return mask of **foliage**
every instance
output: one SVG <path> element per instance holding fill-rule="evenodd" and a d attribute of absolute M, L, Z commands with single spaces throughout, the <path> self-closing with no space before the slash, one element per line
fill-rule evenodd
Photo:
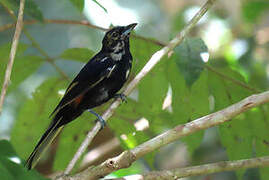
<path fill-rule="evenodd" d="M 32 0 L 28 0 L 27 2 L 26 0 L 25 7 L 25 13 L 35 19 L 40 20 L 38 21 L 43 22 L 44 18 L 42 13 L 38 5 Z M 19 7 L 19 5 L 20 1 L 18 0 L 1 0 L 0 2 L 6 5 L 10 10 L 14 11 L 18 11 Z"/>
<path fill-rule="evenodd" d="M 239 35 L 234 33 L 232 41 L 225 36 L 220 38 L 220 48 L 212 51 L 201 38 L 187 38 L 156 66 L 139 84 L 136 90 L 128 99 L 128 103 L 123 103 L 108 122 L 108 126 L 119 140 L 123 149 L 130 149 L 179 124 L 183 124 L 205 115 L 222 109 L 256 92 L 250 89 L 265 90 L 268 86 L 268 41 L 262 44 L 252 36 L 255 32 L 254 23 L 258 21 L 262 23 L 262 18 L 269 7 L 267 0 L 250 1 L 245 0 L 241 8 L 242 22 L 237 28 Z M 77 67 L 89 60 L 100 46 L 102 34 L 93 33 L 81 26 L 73 35 L 74 26 L 43 24 L 44 20 L 50 17 L 49 13 L 54 11 L 41 8 L 41 2 L 27 0 L 25 9 L 26 20 L 35 19 L 41 23 L 30 26 L 25 25 L 52 59 L 53 66 L 47 63 L 48 59 L 42 55 L 36 46 L 23 36 L 19 44 L 11 77 L 11 83 L 8 89 L 7 107 L 3 114 L 8 113 L 12 122 L 7 133 L 10 141 L 0 140 L 0 179 L 15 179 L 19 176 L 23 179 L 45 179 L 35 171 L 29 173 L 23 168 L 22 163 L 16 164 L 9 157 L 16 157 L 23 161 L 29 154 L 50 122 L 49 115 L 59 101 L 68 83 L 59 73 L 55 78 L 55 65 L 72 77 L 77 73 Z M 221 125 L 217 128 L 216 151 L 222 148 L 226 149 L 224 159 L 234 160 L 269 155 L 268 147 L 269 141 L 269 108 L 267 104 L 253 109 L 238 116 L 234 120 Z M 71 159 L 87 133 L 94 123 L 94 117 L 85 112 L 82 116 L 68 125 L 56 140 L 46 155 L 41 159 L 41 163 L 53 172 L 63 170 Z M 154 52 L 160 49 L 160 46 L 148 40 L 131 37 L 130 47 L 134 59 L 131 80 L 142 69 Z M 190 164 L 196 164 L 198 158 L 193 154 L 200 152 L 206 141 L 205 131 L 201 131 L 179 140 L 186 145 L 191 160 Z M 157 169 L 160 167 L 156 162 L 158 151 L 146 155 L 144 159 L 128 170 L 120 170 L 112 175 L 117 176 L 126 175 L 134 173 L 142 173 L 145 168 Z M 0 32 L 0 66 L 0 83 L 2 84 L 6 66 L 8 62 L 11 43 L 12 38 L 6 39 L 7 32 Z M 184 23 L 184 13 L 188 10 L 189 6 L 179 13 L 174 14 L 171 22 L 172 30 L 169 35 L 177 33 Z M 59 5 L 68 3 L 69 13 L 75 16 L 83 11 L 85 1 L 77 0 L 70 0 L 70 2 L 54 2 Z M 247 43 L 248 48 L 239 58 L 231 49 L 233 42 L 239 39 Z M 16 12 L 18 8 L 19 0 L 0 0 L 0 5 L 4 5 L 9 9 Z M 213 16 L 208 17 L 207 21 L 214 20 L 224 21 L 223 16 L 230 17 L 219 12 L 212 11 Z M 260 180 L 265 180 L 269 178 L 269 171 L 264 168 L 259 168 Z M 194 33 L 194 37 L 201 37 L 203 26 L 198 26 Z M 239 179 L 243 179 L 248 171 L 240 170 L 236 172 Z M 27 96 L 24 102 L 11 101 L 18 96 Z M 97 1 L 93 0 L 106 14 L 110 11 Z M 171 103 L 164 109 L 164 100 L 171 95 Z M 207 63 L 202 57 L 202 53 L 209 53 L 210 57 Z M 101 114 L 110 103 L 97 109 Z M 6 123 L 3 115 L 0 119 L 0 127 Z M 139 122 L 146 122 L 142 129 L 137 127 Z M 60 43 L 54 46 L 51 40 L 55 38 Z M 52 156 L 54 161 L 48 165 L 47 160 Z M 8 35 L 12 36 L 13 30 L 8 30 Z M 0 13 L 0 18 L 8 15 Z M 52 1 L 45 5 L 53 6 Z M 52 37 L 46 40 L 45 35 Z M 67 30 L 71 35 L 65 34 Z M 202 164 L 207 160 L 198 162 Z M 39 32 L 45 33 L 44 37 Z M 84 31 L 88 32 L 82 36 Z M 70 71 L 66 70 L 71 67 Z"/>
<path fill-rule="evenodd" d="M 35 171 L 29 173 L 21 164 L 17 164 L 22 160 L 20 160 L 12 146 L 9 141 L 5 140 L 1 140 L 0 143 L 0 178 L 4 180 L 14 180 L 18 179 L 25 180 L 46 180 L 46 178 L 44 178 Z"/>

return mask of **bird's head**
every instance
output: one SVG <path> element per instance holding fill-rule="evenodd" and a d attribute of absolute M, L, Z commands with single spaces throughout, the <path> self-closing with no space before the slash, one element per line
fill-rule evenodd
<path fill-rule="evenodd" d="M 138 23 L 134 23 L 126 26 L 118 26 L 113 28 L 106 32 L 105 36 L 102 41 L 103 47 L 104 50 L 111 53 L 119 53 L 119 52 L 124 50 L 126 47 L 127 45 L 129 48 L 129 37 L 131 32 L 137 24 Z"/>

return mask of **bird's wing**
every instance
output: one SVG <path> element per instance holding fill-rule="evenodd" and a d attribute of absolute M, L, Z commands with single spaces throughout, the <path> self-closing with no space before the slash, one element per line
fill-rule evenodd
<path fill-rule="evenodd" d="M 104 79 L 108 77 L 114 69 L 115 65 L 111 59 L 107 57 L 103 57 L 101 60 L 99 57 L 97 61 L 95 57 L 85 65 L 76 77 L 70 84 L 67 89 L 64 96 L 63 97 L 60 102 L 50 116 L 51 116 L 60 110 L 60 109 L 73 102 L 78 105 L 81 101 L 83 99 L 83 95 L 88 91 L 94 87 Z"/>

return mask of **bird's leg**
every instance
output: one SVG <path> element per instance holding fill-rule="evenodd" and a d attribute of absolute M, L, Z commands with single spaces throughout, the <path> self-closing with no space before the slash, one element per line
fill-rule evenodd
<path fill-rule="evenodd" d="M 116 99 L 120 98 L 122 102 L 128 103 L 127 102 L 127 96 L 125 94 L 121 93 L 117 94 L 115 94 L 114 97 Z"/>
<path fill-rule="evenodd" d="M 88 109 L 88 111 L 97 117 L 97 121 L 99 121 L 101 125 L 101 129 L 103 129 L 105 127 L 106 123 L 104 119 L 101 117 L 103 116 L 101 116 L 91 109 Z"/>

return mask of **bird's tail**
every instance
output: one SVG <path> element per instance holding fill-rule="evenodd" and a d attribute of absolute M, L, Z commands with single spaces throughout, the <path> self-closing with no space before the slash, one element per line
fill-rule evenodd
<path fill-rule="evenodd" d="M 52 123 L 46 131 L 41 138 L 33 151 L 30 155 L 26 162 L 25 166 L 30 170 L 30 169 L 34 168 L 34 167 L 37 163 L 40 158 L 42 153 L 46 150 L 55 138 L 62 129 L 63 129 L 64 125 L 63 125 L 59 127 L 58 125 L 60 121 L 55 122 L 57 123 Z"/>

